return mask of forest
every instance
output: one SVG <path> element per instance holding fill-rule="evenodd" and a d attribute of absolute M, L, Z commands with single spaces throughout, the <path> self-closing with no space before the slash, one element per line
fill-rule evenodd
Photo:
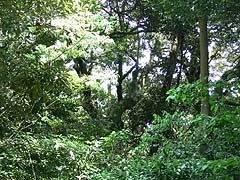
<path fill-rule="evenodd" d="M 0 0 L 0 179 L 5 180 L 240 180 L 240 175 L 240 0 L 234 0 L 29 0 Z"/>

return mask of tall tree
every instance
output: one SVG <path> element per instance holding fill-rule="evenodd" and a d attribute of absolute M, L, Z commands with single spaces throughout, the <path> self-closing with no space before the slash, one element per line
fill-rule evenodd
<path fill-rule="evenodd" d="M 208 42 L 207 23 L 207 17 L 206 15 L 202 15 L 199 20 L 200 36 L 200 79 L 204 86 L 204 87 L 208 88 L 208 78 L 209 74 L 208 59 Z M 203 97 L 201 104 L 201 113 L 207 115 L 209 115 L 210 111 L 209 98 L 208 92 L 205 97 Z"/>

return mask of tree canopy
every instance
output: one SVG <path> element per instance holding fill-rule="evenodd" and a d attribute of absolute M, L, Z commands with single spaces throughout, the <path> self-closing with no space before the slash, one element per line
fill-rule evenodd
<path fill-rule="evenodd" d="M 117 179 L 130 180 L 177 179 L 181 180 L 194 179 L 240 179 L 240 24 L 239 14 L 240 2 L 236 0 L 103 0 L 24 0 L 20 1 L 9 0 L 0 2 L 0 156 L 0 178 L 5 179 L 63 179 L 94 179 L 98 180 Z"/>

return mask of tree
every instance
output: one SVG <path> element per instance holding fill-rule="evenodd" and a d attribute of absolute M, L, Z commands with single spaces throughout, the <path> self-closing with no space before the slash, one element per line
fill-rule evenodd
<path fill-rule="evenodd" d="M 207 90 L 208 92 L 208 83 L 209 69 L 208 65 L 209 61 L 208 54 L 208 44 L 207 21 L 207 17 L 206 15 L 202 15 L 199 20 L 200 36 L 200 79 L 204 86 Z M 208 97 L 209 96 L 207 92 L 206 95 L 203 99 L 201 103 L 201 113 L 206 114 L 204 115 L 209 115 L 210 111 L 210 107 Z"/>
<path fill-rule="evenodd" d="M 6 179 L 147 179 L 238 179 L 240 170 L 240 146 L 239 142 L 240 116 L 239 95 L 240 91 L 239 34 L 239 1 L 235 0 L 194 0 L 170 0 L 166 1 L 146 0 L 107 0 L 103 1 L 89 0 L 53 0 L 48 2 L 41 0 L 26 0 L 20 1 L 10 0 L 0 2 L 0 85 L 0 177 Z M 214 82 L 208 81 L 215 72 L 209 73 L 209 65 L 217 67 L 221 72 L 219 81 Z M 231 68 L 225 68 L 224 63 L 229 64 Z"/>

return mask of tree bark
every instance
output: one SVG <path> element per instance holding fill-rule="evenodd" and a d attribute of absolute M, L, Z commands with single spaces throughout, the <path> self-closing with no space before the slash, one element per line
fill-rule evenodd
<path fill-rule="evenodd" d="M 86 85 L 83 91 L 84 99 L 83 103 L 83 107 L 87 112 L 91 118 L 96 119 L 97 117 L 98 112 L 97 107 L 93 100 L 91 87 Z M 80 78 L 85 75 L 91 75 L 91 67 L 87 64 L 85 59 L 80 57 L 78 57 L 74 59 L 74 63 L 75 63 L 73 68 L 74 68 Z"/>
<path fill-rule="evenodd" d="M 123 66 L 122 57 L 119 57 L 118 62 L 118 78 L 117 82 L 118 80 L 117 89 L 117 94 L 118 102 L 121 102 L 123 98 L 123 90 L 122 86 L 123 76 Z"/>
<path fill-rule="evenodd" d="M 183 38 L 183 36 L 179 34 L 177 34 L 173 39 L 173 41 L 170 54 L 169 57 L 168 63 L 167 72 L 165 76 L 165 78 L 163 82 L 162 88 L 160 93 L 164 100 L 166 98 L 166 94 L 168 90 L 172 87 L 173 75 L 174 75 L 177 63 L 177 58 L 180 46 L 182 42 Z"/>
<path fill-rule="evenodd" d="M 200 35 L 200 79 L 204 86 L 208 89 L 208 78 L 209 74 L 208 59 L 208 42 L 207 23 L 207 16 L 203 15 L 205 16 L 200 17 L 199 21 Z M 209 96 L 208 92 L 205 97 L 202 98 L 201 105 L 201 112 L 202 114 L 209 115 L 210 113 Z"/>

